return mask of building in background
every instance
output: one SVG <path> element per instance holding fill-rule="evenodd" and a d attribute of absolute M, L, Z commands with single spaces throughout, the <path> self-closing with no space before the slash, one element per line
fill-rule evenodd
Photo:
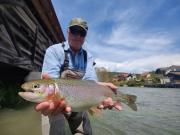
<path fill-rule="evenodd" d="M 159 68 L 156 70 L 156 74 L 159 74 L 161 84 L 180 84 L 180 66 L 176 65 L 171 65 L 173 66 L 163 68 Z"/>
<path fill-rule="evenodd" d="M 11 79 L 12 80 L 23 79 L 29 72 L 34 71 L 41 71 L 44 56 L 46 48 L 54 44 L 59 43 L 65 41 L 65 39 L 61 29 L 60 23 L 59 23 L 53 7 L 51 1 L 52 0 L 0 0 L 0 75 L 0 80 L 7 80 Z"/>
<path fill-rule="evenodd" d="M 65 41 L 65 39 L 61 29 L 60 23 L 59 23 L 53 7 L 51 1 L 52 0 L 0 0 L 0 108 L 7 107 L 14 107 L 17 105 L 22 105 L 25 101 L 16 94 L 21 90 L 20 85 L 28 78 L 32 79 L 36 79 L 40 78 L 40 74 L 43 62 L 45 52 L 48 47 L 55 44 Z"/>

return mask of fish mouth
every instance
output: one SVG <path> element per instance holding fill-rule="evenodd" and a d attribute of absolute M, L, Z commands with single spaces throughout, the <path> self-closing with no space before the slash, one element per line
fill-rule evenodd
<path fill-rule="evenodd" d="M 22 88 L 24 90 L 21 92 L 28 92 L 35 93 L 35 91 L 30 89 L 26 89 Z"/>
<path fill-rule="evenodd" d="M 18 95 L 22 97 L 24 99 L 31 102 L 39 103 L 43 101 L 42 97 L 39 96 L 31 92 L 18 92 Z"/>
<path fill-rule="evenodd" d="M 25 90 L 25 92 L 29 92 L 34 93 L 34 91 L 29 89 L 27 90 Z"/>
<path fill-rule="evenodd" d="M 34 93 L 34 90 L 27 88 L 26 85 L 22 85 L 21 88 L 22 88 L 24 92 L 30 92 Z"/>

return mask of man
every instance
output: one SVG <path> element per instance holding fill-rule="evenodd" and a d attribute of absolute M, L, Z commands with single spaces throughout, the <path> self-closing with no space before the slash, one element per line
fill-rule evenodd
<path fill-rule="evenodd" d="M 97 82 L 97 77 L 93 65 L 94 60 L 91 54 L 82 48 L 88 29 L 87 22 L 80 18 L 73 18 L 70 22 L 67 30 L 68 38 L 68 42 L 62 45 L 57 44 L 57 45 L 50 46 L 47 50 L 45 55 L 44 60 L 42 71 L 42 77 L 44 78 L 48 77 L 57 78 L 64 77 L 62 78 L 80 79 L 91 80 L 95 81 L 100 84 L 106 86 L 111 87 L 112 90 L 116 90 L 117 87 L 110 83 Z M 66 105 L 65 101 L 63 100 L 58 103 L 48 102 L 44 102 L 39 104 L 34 108 L 38 111 L 41 111 L 42 114 L 49 116 L 50 126 L 50 135 L 64 135 L 65 133 L 64 128 L 65 130 L 64 115 L 69 123 L 72 134 L 76 134 L 77 132 L 81 132 L 86 135 L 92 135 L 92 131 L 88 117 L 88 115 L 84 112 L 72 112 L 71 115 L 67 115 L 67 112 L 71 112 L 71 108 Z M 106 99 L 108 100 L 102 101 L 98 108 L 106 108 L 110 107 L 110 108 L 114 107 L 119 110 L 121 110 L 121 106 L 113 102 L 111 98 Z M 78 130 L 79 125 L 82 125 L 83 131 Z"/>

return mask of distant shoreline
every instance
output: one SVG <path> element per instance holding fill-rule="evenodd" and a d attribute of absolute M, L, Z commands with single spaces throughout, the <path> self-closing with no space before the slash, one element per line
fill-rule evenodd
<path fill-rule="evenodd" d="M 180 88 L 180 84 L 147 84 L 145 85 L 144 86 L 144 87 L 148 87 L 157 88 Z"/>

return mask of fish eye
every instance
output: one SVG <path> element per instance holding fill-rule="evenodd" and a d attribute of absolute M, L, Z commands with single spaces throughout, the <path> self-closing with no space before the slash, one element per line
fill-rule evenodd
<path fill-rule="evenodd" d="M 39 84 L 35 84 L 34 86 L 33 84 L 33 88 L 39 88 L 41 86 Z"/>

